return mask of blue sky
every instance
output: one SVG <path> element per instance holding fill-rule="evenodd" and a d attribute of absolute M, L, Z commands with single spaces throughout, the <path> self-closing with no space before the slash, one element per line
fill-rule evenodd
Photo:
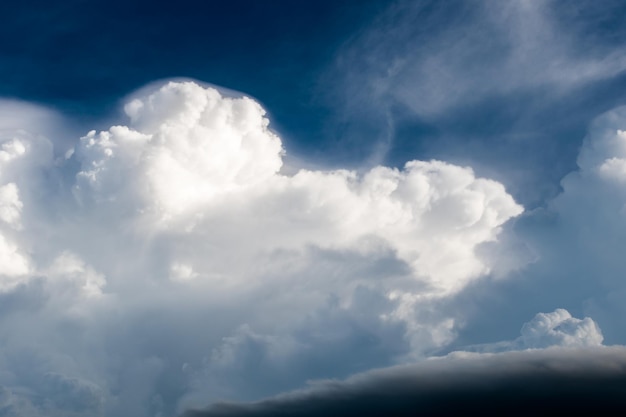
<path fill-rule="evenodd" d="M 626 31 L 623 27 L 626 5 L 623 1 L 312 1 L 67 1 L 57 5 L 31 0 L 0 4 L 0 396 L 1 416 L 173 416 L 220 401 L 253 401 L 306 387 L 316 393 L 314 380 L 378 378 L 377 368 L 394 366 L 389 373 L 406 372 L 435 356 L 466 358 L 479 379 L 498 363 L 530 349 L 539 361 L 553 361 L 562 348 L 577 360 L 623 361 L 626 236 Z M 463 365 L 445 358 L 440 372 Z"/>

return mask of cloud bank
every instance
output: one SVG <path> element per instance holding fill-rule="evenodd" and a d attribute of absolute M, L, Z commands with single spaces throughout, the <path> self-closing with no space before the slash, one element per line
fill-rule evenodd
<path fill-rule="evenodd" d="M 354 376 L 344 381 L 317 381 L 309 388 L 251 404 L 221 403 L 203 411 L 188 411 L 183 417 L 296 416 L 300 417 L 326 415 L 359 416 L 406 416 L 423 415 L 452 416 L 468 413 L 492 416 L 505 415 L 519 416 L 531 414 L 564 416 L 583 412 L 599 415 L 621 415 L 626 408 L 626 350 L 622 347 L 571 349 L 562 348 L 493 354 L 477 354 L 457 353 L 441 358 L 434 358 L 415 364 L 377 370 Z"/>

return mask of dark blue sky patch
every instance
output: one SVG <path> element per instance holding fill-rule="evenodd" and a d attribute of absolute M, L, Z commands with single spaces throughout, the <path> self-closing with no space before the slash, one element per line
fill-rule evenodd
<path fill-rule="evenodd" d="M 356 30 L 385 4 L 373 1 L 263 2 L 240 0 L 231 2 L 184 0 L 175 2 L 133 1 L 88 1 L 72 0 L 52 5 L 46 1 L 4 2 L 0 7 L 0 94 L 43 103 L 59 108 L 76 118 L 102 117 L 116 107 L 120 97 L 149 82 L 168 77 L 190 77 L 240 91 L 258 98 L 272 114 L 275 128 L 286 131 L 288 137 L 297 135 L 305 142 L 320 137 L 315 134 L 325 111 L 311 99 L 317 86 L 317 74 L 332 58 L 335 50 L 352 31 Z"/>

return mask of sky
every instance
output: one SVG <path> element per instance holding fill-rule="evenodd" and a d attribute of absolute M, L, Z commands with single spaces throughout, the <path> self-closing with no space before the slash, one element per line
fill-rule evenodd
<path fill-rule="evenodd" d="M 371 415 L 455 414 L 464 409 L 495 415 L 536 412 L 540 404 L 553 415 L 584 409 L 591 414 L 626 408 L 626 280 L 626 55 L 625 2 L 617 0 L 409 1 L 405 0 L 229 1 L 70 0 L 60 3 L 26 0 L 0 3 L 0 417 L 145 417 Z"/>

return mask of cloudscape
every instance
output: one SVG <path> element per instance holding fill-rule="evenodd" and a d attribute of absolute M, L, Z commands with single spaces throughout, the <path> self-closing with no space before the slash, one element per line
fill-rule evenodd
<path fill-rule="evenodd" d="M 626 408 L 626 262 L 626 32 L 620 25 L 626 6 L 618 1 L 395 1 L 233 2 L 183 0 L 178 4 L 139 1 L 50 4 L 31 2 L 1 4 L 0 83 L 0 416 L 152 417 L 457 415 L 462 412 L 503 415 L 621 414 Z"/>

